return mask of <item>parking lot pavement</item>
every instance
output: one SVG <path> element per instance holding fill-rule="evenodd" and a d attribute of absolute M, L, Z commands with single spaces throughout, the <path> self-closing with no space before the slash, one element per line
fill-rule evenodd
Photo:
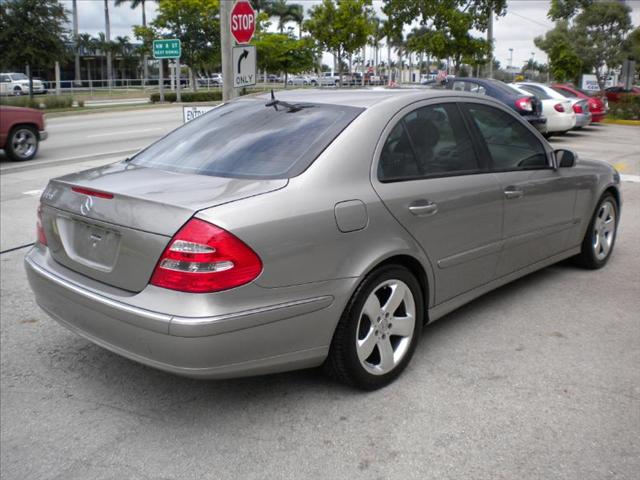
<path fill-rule="evenodd" d="M 605 160 L 614 165 L 621 174 L 628 176 L 639 177 L 635 180 L 640 181 L 640 128 L 636 126 L 594 123 L 579 130 L 572 130 L 564 135 L 551 137 L 550 142 L 555 148 L 567 148 L 575 150 L 581 157 L 595 159 Z"/>
<path fill-rule="evenodd" d="M 27 285 L 22 263 L 25 250 L 2 254 L 0 379 L 1 479 L 76 480 L 99 479 L 389 479 L 578 479 L 583 480 L 638 479 L 640 461 L 640 184 L 625 183 L 622 218 L 616 250 L 606 269 L 586 272 L 566 263 L 550 267 L 493 292 L 426 328 L 412 363 L 400 380 L 383 390 L 365 394 L 336 384 L 314 370 L 263 377 L 224 381 L 194 381 L 155 371 L 114 355 L 63 329 L 37 308 Z"/>

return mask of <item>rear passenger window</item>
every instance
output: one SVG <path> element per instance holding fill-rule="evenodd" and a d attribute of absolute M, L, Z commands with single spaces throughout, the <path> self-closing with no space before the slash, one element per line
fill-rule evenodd
<path fill-rule="evenodd" d="M 478 171 L 478 164 L 471 140 L 455 104 L 447 104 L 420 108 L 406 115 L 394 128 L 385 142 L 378 167 L 378 178 L 382 181 L 394 181 L 447 175 L 471 173 Z"/>
<path fill-rule="evenodd" d="M 466 108 L 485 141 L 492 159 L 493 170 L 500 171 L 539 168 L 545 168 L 549 166 L 545 150 L 542 144 L 535 135 L 510 114 L 489 106 L 473 104 L 467 104 Z"/>

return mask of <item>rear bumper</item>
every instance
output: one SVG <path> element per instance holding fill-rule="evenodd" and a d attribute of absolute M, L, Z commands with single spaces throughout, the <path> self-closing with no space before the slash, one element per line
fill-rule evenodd
<path fill-rule="evenodd" d="M 320 365 L 328 353 L 330 340 L 341 310 L 331 295 L 321 295 L 237 312 L 205 317 L 181 317 L 151 311 L 101 295 L 50 271 L 41 262 L 39 247 L 34 247 L 24 260 L 28 279 L 38 304 L 49 316 L 72 331 L 105 348 L 130 359 L 171 373 L 198 378 L 222 378 L 271 373 Z"/>
<path fill-rule="evenodd" d="M 564 132 L 569 130 L 573 128 L 576 124 L 576 120 L 575 115 L 559 115 L 555 116 L 551 116 L 547 117 L 547 132 Z"/>
<path fill-rule="evenodd" d="M 48 132 L 44 130 L 40 131 L 39 132 L 39 140 L 42 141 L 46 140 L 48 137 Z"/>
<path fill-rule="evenodd" d="M 592 118 L 590 113 L 584 113 L 582 114 L 576 114 L 576 123 L 574 128 L 578 128 L 586 126 L 590 124 L 591 122 L 591 118 Z"/>

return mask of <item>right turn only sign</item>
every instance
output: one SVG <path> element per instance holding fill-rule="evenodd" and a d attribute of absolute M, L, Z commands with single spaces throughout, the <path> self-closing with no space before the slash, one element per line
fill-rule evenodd
<path fill-rule="evenodd" d="M 233 86 L 237 88 L 242 87 L 251 86 L 256 84 L 256 50 L 255 46 L 248 45 L 244 46 L 233 47 L 232 63 L 233 69 Z"/>

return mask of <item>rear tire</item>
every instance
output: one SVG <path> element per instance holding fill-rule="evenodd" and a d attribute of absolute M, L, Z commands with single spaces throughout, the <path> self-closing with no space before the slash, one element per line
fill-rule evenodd
<path fill-rule="evenodd" d="M 618 219 L 618 205 L 614 196 L 610 193 L 606 193 L 601 197 L 593 214 L 582 243 L 581 249 L 581 253 L 575 257 L 575 263 L 584 268 L 591 269 L 598 269 L 604 267 L 613 253 L 617 233 Z"/>
<path fill-rule="evenodd" d="M 396 379 L 409 363 L 421 334 L 424 315 L 424 301 L 419 283 L 413 274 L 406 268 L 398 265 L 386 265 L 375 270 L 364 279 L 351 298 L 336 328 L 328 357 L 325 363 L 325 369 L 332 377 L 343 383 L 364 390 L 374 390 L 384 387 Z"/>
<path fill-rule="evenodd" d="M 10 132 L 6 142 L 5 152 L 11 161 L 28 161 L 35 157 L 38 150 L 39 142 L 39 136 L 36 129 L 27 125 L 21 125 L 13 128 Z"/>

